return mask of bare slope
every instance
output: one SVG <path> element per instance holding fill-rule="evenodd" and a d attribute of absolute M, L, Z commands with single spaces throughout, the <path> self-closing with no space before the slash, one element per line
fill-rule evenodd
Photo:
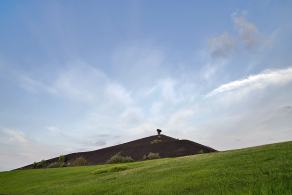
<path fill-rule="evenodd" d="M 201 153 L 207 153 L 217 151 L 211 148 L 188 140 L 181 140 L 173 138 L 168 136 L 162 135 L 154 135 L 156 136 L 151 136 L 118 145 L 97 150 L 93 151 L 85 152 L 81 152 L 64 155 L 67 163 L 73 162 L 77 158 L 81 156 L 86 159 L 89 165 L 102 164 L 108 160 L 114 155 L 120 152 L 123 155 L 132 157 L 136 161 L 143 160 L 143 156 L 149 154 L 150 152 L 159 153 L 160 158 L 170 157 L 174 157 L 190 155 Z M 46 164 L 49 164 L 58 160 L 58 156 L 57 158 L 50 159 L 46 161 Z M 22 168 L 32 168 L 32 164 Z"/>

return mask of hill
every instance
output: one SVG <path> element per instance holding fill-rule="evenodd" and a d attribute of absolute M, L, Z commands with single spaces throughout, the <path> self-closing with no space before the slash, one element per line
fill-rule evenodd
<path fill-rule="evenodd" d="M 93 151 L 85 152 L 81 152 L 69 154 L 64 156 L 65 162 L 68 165 L 72 164 L 77 158 L 81 157 L 85 159 L 88 165 L 105 164 L 114 154 L 121 153 L 122 155 L 131 157 L 134 161 L 138 161 L 143 160 L 144 156 L 150 153 L 159 153 L 160 158 L 173 157 L 183 156 L 196 154 L 201 153 L 205 153 L 217 151 L 212 148 L 203 145 L 187 140 L 181 140 L 173 138 L 168 136 L 162 135 L 154 135 L 156 136 L 151 136 L 118 145 L 97 150 Z M 44 165 L 49 165 L 58 161 L 59 157 L 58 157 L 44 161 Z M 34 164 L 32 164 L 22 168 L 22 169 L 33 168 Z"/>
<path fill-rule="evenodd" d="M 111 164 L 91 166 L 58 168 L 46 169 L 16 170 L 0 173 L 0 194 L 103 194 L 107 193 L 112 194 L 282 194 L 292 194 L 292 142 L 281 143 L 256 147 L 237 150 L 196 155 L 182 157 L 162 159 L 120 164 Z"/>

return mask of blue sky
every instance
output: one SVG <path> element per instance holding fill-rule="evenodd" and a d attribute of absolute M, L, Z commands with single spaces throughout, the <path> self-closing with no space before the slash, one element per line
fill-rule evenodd
<path fill-rule="evenodd" d="M 292 140 L 292 57 L 290 53 L 292 49 L 292 6 L 290 1 L 184 1 L 78 1 L 0 1 L 0 160 L 0 170 L 7 170 L 33 162 L 71 152 L 92 150 L 155 134 L 156 128 L 161 128 L 166 135 L 182 139 L 189 139 L 222 150 L 239 148 L 288 140 Z"/>

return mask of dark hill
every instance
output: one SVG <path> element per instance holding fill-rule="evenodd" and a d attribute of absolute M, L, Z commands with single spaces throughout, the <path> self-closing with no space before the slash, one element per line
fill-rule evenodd
<path fill-rule="evenodd" d="M 160 158 L 171 157 L 176 157 L 181 156 L 192 155 L 200 153 L 207 153 L 217 151 L 212 148 L 203 145 L 187 140 L 181 140 L 173 138 L 168 136 L 162 135 L 156 135 L 154 136 L 146 137 L 144 138 L 117 145 L 93 151 L 73 153 L 65 155 L 66 163 L 71 163 L 77 158 L 82 156 L 86 160 L 89 165 L 102 164 L 108 160 L 114 155 L 120 152 L 123 155 L 132 157 L 136 161 L 143 160 L 143 156 L 149 154 L 150 152 L 155 153 L 159 153 Z M 47 165 L 58 161 L 58 157 L 55 158 L 44 161 Z M 21 168 L 24 169 L 29 168 L 33 168 L 33 164 Z"/>

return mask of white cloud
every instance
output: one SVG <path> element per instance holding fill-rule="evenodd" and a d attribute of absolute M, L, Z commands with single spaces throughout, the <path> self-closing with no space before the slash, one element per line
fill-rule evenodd
<path fill-rule="evenodd" d="M 222 85 L 218 87 L 206 95 L 209 97 L 223 93 L 236 91 L 240 90 L 251 91 L 257 89 L 261 89 L 271 85 L 283 85 L 287 83 L 292 81 L 292 68 L 285 68 L 287 69 L 273 70 L 267 70 L 261 73 L 256 75 L 252 75 L 244 79 L 233 81 Z"/>

